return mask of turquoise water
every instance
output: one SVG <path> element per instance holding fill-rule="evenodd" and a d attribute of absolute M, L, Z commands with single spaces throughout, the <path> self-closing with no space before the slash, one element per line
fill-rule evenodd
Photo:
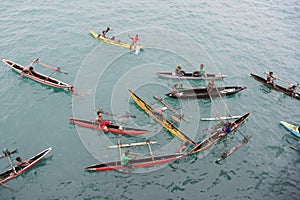
<path fill-rule="evenodd" d="M 207 199 L 299 199 L 299 154 L 289 148 L 290 144 L 299 148 L 299 141 L 291 136 L 279 123 L 281 119 L 299 124 L 299 101 L 272 90 L 266 88 L 249 76 L 250 71 L 264 76 L 264 72 L 271 70 L 278 76 L 291 82 L 299 82 L 300 32 L 300 3 L 296 1 L 235 1 L 229 0 L 220 2 L 198 1 L 193 0 L 174 2 L 151 1 L 116 2 L 76 1 L 69 2 L 61 1 L 44 2 L 36 1 L 5 1 L 1 3 L 0 12 L 0 57 L 12 60 L 23 65 L 29 64 L 31 59 L 39 57 L 41 61 L 68 71 L 69 75 L 55 74 L 56 78 L 75 85 L 82 96 L 77 98 L 66 91 L 56 90 L 19 76 L 2 63 L 0 73 L 0 104 L 0 148 L 19 149 L 18 156 L 25 158 L 30 157 L 50 146 L 54 147 L 52 152 L 37 166 L 19 177 L 6 183 L 18 192 L 12 193 L 4 188 L 0 189 L 0 199 Z M 153 72 L 172 70 L 178 63 L 182 63 L 187 71 L 192 71 L 201 63 L 205 64 L 207 72 L 228 74 L 228 78 L 215 83 L 219 85 L 236 85 L 247 86 L 246 90 L 225 100 L 232 114 L 237 115 L 252 112 L 248 120 L 238 129 L 245 135 L 253 135 L 251 141 L 218 165 L 213 162 L 219 157 L 224 146 L 229 149 L 243 139 L 237 131 L 224 141 L 204 152 L 158 167 L 134 170 L 130 175 L 123 172 L 103 172 L 89 173 L 81 170 L 85 167 L 96 163 L 118 159 L 118 150 L 108 150 L 107 146 L 120 140 L 124 142 L 143 141 L 146 137 L 159 142 L 151 147 L 155 155 L 172 154 L 181 142 L 172 136 L 137 107 L 130 98 L 127 89 L 133 90 L 148 103 L 155 103 L 153 95 L 163 96 L 176 81 L 161 79 L 155 76 Z M 116 113 L 130 112 L 138 117 L 125 123 L 117 122 L 127 126 L 146 128 L 152 132 L 144 136 L 128 137 L 103 133 L 72 126 L 67 119 L 74 117 L 89 119 L 95 118 L 94 110 L 100 107 Z M 165 99 L 176 108 L 184 112 L 190 123 L 177 124 L 186 134 L 198 141 L 206 137 L 205 129 L 214 123 L 199 121 L 199 117 L 209 117 L 215 115 L 211 102 L 207 100 L 180 101 Z M 113 27 L 113 31 L 109 35 L 115 35 L 125 41 L 129 41 L 127 34 L 139 33 L 141 40 L 148 48 L 136 55 L 124 49 L 101 43 L 90 37 L 87 30 L 91 28 L 99 33 L 107 26 Z M 216 99 L 216 106 L 222 115 L 227 114 L 221 101 Z M 144 147 L 134 147 L 132 151 L 141 153 L 146 157 L 148 149 Z M 4 158 L 0 162 L 1 172 L 9 168 L 8 162 Z M 51 74 L 50 70 L 35 65 L 35 69 L 46 74 Z M 200 83 L 184 81 L 184 86 L 197 85 Z"/>

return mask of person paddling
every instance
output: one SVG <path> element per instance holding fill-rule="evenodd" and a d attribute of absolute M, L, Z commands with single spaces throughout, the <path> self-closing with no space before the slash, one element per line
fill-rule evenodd
<path fill-rule="evenodd" d="M 112 124 L 113 123 L 107 120 L 103 120 L 102 118 L 103 110 L 99 110 L 98 112 L 97 110 L 97 116 L 95 122 L 96 125 L 100 126 L 101 130 L 102 128 L 104 132 L 108 132 L 108 128 L 107 126 L 108 124 Z"/>
<path fill-rule="evenodd" d="M 137 154 L 130 154 L 129 150 L 125 150 L 122 154 L 121 159 L 121 165 L 124 166 L 125 166 L 129 169 L 125 172 L 127 173 L 133 169 L 133 165 L 129 162 L 132 160 L 136 158 L 137 156 Z"/>
<path fill-rule="evenodd" d="M 27 166 L 30 164 L 29 161 L 23 161 L 21 157 L 17 157 L 16 159 L 17 163 L 17 166 L 21 169 L 25 168 Z"/>
<path fill-rule="evenodd" d="M 138 34 L 136 34 L 136 35 L 132 37 L 129 35 L 128 36 L 131 40 L 130 51 L 134 45 L 135 50 L 136 49 L 137 43 L 139 40 Z"/>

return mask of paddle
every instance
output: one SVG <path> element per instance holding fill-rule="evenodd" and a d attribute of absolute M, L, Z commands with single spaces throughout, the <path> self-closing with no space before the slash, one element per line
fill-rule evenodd
<path fill-rule="evenodd" d="M 15 192 L 17 191 L 7 185 L 3 183 L 0 182 L 1 185 L 6 188 L 13 192 Z"/>
<path fill-rule="evenodd" d="M 186 119 L 185 119 L 183 114 L 178 113 L 175 109 L 170 106 L 165 102 L 164 103 L 163 99 L 157 96 L 155 96 L 153 97 L 165 106 L 174 113 L 180 117 L 180 119 L 182 119 L 188 123 L 189 121 Z"/>
<path fill-rule="evenodd" d="M 3 152 L 7 157 L 9 161 L 10 165 L 11 166 L 14 173 L 15 175 L 16 173 L 16 171 L 13 165 L 9 154 L 7 149 L 4 149 Z"/>
<path fill-rule="evenodd" d="M 104 112 L 100 107 L 98 110 L 98 111 L 102 111 L 102 113 L 110 116 L 121 117 L 126 117 L 130 118 L 128 117 L 135 118 L 137 117 L 135 115 L 131 115 L 131 114 L 126 112 L 126 114 L 116 114 L 108 112 Z"/>
<path fill-rule="evenodd" d="M 36 63 L 42 66 L 53 70 L 61 73 L 67 74 L 69 73 L 60 69 L 62 68 L 59 67 L 57 68 L 46 64 L 38 61 L 38 59 L 36 59 Z"/>

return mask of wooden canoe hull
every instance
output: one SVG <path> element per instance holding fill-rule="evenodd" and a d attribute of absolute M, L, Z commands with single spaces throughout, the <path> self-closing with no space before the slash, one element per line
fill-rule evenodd
<path fill-rule="evenodd" d="M 131 128 L 127 127 L 119 126 L 120 125 L 109 124 L 108 126 L 107 124 L 108 131 L 114 133 L 118 134 L 131 135 L 135 135 L 144 134 L 150 131 L 148 131 L 148 130 Z M 71 122 L 77 125 L 88 128 L 96 130 L 100 130 L 103 131 L 103 129 L 98 125 L 96 125 L 94 121 L 83 120 L 79 119 L 67 119 Z"/>
<path fill-rule="evenodd" d="M 53 78 L 45 75 L 36 71 L 35 70 L 33 75 L 31 75 L 26 73 L 22 73 L 24 66 L 23 66 L 12 61 L 6 59 L 2 59 L 2 61 L 16 72 L 35 81 L 36 81 L 45 85 L 57 88 L 63 88 L 67 89 L 72 87 L 72 86 L 68 84 Z"/>
<path fill-rule="evenodd" d="M 173 98 L 188 99 L 193 99 L 198 98 L 196 99 L 205 98 L 210 98 L 211 95 L 212 98 L 223 96 L 227 96 L 235 94 L 245 89 L 246 89 L 246 87 L 230 86 L 227 87 L 223 87 L 213 88 L 209 97 L 207 90 L 207 88 L 199 88 L 183 89 L 177 90 L 179 91 L 175 93 L 171 92 L 166 94 L 166 96 Z"/>
<path fill-rule="evenodd" d="M 175 72 L 156 72 L 155 74 L 160 77 L 164 78 L 173 79 L 182 79 L 199 80 L 203 80 L 218 79 L 222 79 L 228 76 L 221 74 L 206 74 L 206 77 L 202 76 L 198 77 L 192 76 L 192 73 L 185 73 L 185 75 L 184 76 L 180 75 L 176 75 Z"/>
<path fill-rule="evenodd" d="M 0 183 L 3 183 L 10 180 L 10 179 L 14 178 L 18 176 L 24 172 L 31 168 L 39 162 L 41 161 L 41 159 L 45 157 L 52 149 L 51 147 L 50 147 L 45 150 L 41 152 L 35 156 L 29 159 L 28 159 L 30 164 L 25 167 L 26 168 L 20 169 L 19 167 L 15 166 L 16 174 L 14 174 L 13 169 L 11 169 L 1 174 L 0 175 Z"/>
<path fill-rule="evenodd" d="M 271 84 L 267 83 L 267 80 L 252 73 L 249 74 L 253 77 L 253 78 L 261 83 L 265 86 L 269 88 L 273 89 L 277 91 L 282 92 L 285 94 L 300 100 L 300 93 L 295 92 L 294 94 L 289 90 L 288 89 L 276 84 L 274 87 L 273 84 Z"/>
<path fill-rule="evenodd" d="M 196 143 L 192 140 L 176 127 L 169 121 L 163 117 L 158 117 L 152 112 L 154 111 L 152 107 L 145 102 L 134 93 L 130 90 L 129 91 L 129 92 L 132 98 L 140 108 L 144 110 L 145 112 L 159 123 L 170 132 L 177 137 L 186 142 L 188 142 L 193 145 L 196 145 Z"/>
<path fill-rule="evenodd" d="M 171 154 L 173 155 L 160 156 L 150 157 L 138 159 L 131 160 L 130 163 L 132 164 L 133 168 L 146 167 L 148 167 L 156 165 L 163 164 L 174 161 L 184 156 L 184 154 Z M 121 166 L 121 161 L 114 161 L 112 162 L 102 163 L 100 164 L 92 165 L 88 167 L 84 168 L 84 170 L 93 171 L 99 171 L 116 170 L 127 169 L 127 167 L 122 165 Z"/>
<path fill-rule="evenodd" d="M 208 148 L 219 141 L 226 137 L 229 134 L 227 134 L 224 136 L 220 137 L 220 134 L 223 133 L 222 128 L 217 130 L 210 136 L 210 137 L 204 140 L 200 143 L 195 146 L 188 154 L 193 154 L 204 150 Z M 240 118 L 239 118 L 233 122 L 235 123 L 234 127 L 232 127 L 231 132 L 232 132 L 236 129 L 242 124 L 244 123 L 247 118 L 250 114 L 250 113 L 251 112 L 247 113 Z"/>
<path fill-rule="evenodd" d="M 112 45 L 121 47 L 125 48 L 130 49 L 130 44 L 123 42 L 118 42 L 118 40 L 112 40 L 108 38 L 102 37 L 104 36 L 99 36 L 99 34 L 94 31 L 90 29 L 88 30 L 91 35 L 95 38 L 99 40 Z M 146 47 L 142 45 L 137 45 L 137 48 L 139 49 L 143 49 Z"/>

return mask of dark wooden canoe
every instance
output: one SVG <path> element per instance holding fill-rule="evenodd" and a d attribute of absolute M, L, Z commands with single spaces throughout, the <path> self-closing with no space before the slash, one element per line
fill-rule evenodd
<path fill-rule="evenodd" d="M 5 172 L 0 174 L 0 183 L 3 183 L 11 179 L 16 177 L 21 174 L 35 165 L 51 151 L 53 149 L 50 147 L 45 150 L 41 152 L 35 156 L 31 158 L 28 160 L 30 164 L 26 166 L 26 167 L 22 169 L 16 166 L 14 167 L 16 172 L 16 174 L 14 174 L 13 169 L 11 169 Z"/>
<path fill-rule="evenodd" d="M 113 124 L 108 124 L 107 127 L 109 132 L 112 132 L 117 134 L 134 135 L 143 134 L 149 132 L 148 130 L 131 128 L 127 127 L 125 127 Z M 78 119 L 67 119 L 71 122 L 77 125 L 88 128 L 96 130 L 103 130 L 99 125 L 95 124 L 95 121 L 91 121 Z"/>
<path fill-rule="evenodd" d="M 57 88 L 63 88 L 68 89 L 72 87 L 72 86 L 68 84 L 53 78 L 38 72 L 34 70 L 33 73 L 33 75 L 21 72 L 23 71 L 24 66 L 23 66 L 12 61 L 5 59 L 3 59 L 1 60 L 16 72 L 22 75 L 45 85 L 51 86 Z"/>
<path fill-rule="evenodd" d="M 206 74 L 206 76 L 202 76 L 196 77 L 197 76 L 192 76 L 192 73 L 188 73 L 186 72 L 184 76 L 180 75 L 178 75 L 174 72 L 156 72 L 155 74 L 160 77 L 164 78 L 175 79 L 182 79 L 199 80 L 204 80 L 217 79 L 221 79 L 226 77 L 226 75 L 220 74 Z"/>
<path fill-rule="evenodd" d="M 166 163 L 174 161 L 184 156 L 186 154 L 173 154 L 171 155 L 160 156 L 150 157 L 144 158 L 131 160 L 130 163 L 132 164 L 133 168 L 143 167 L 147 167 L 157 165 Z M 84 168 L 84 170 L 94 171 L 98 171 L 115 170 L 127 169 L 127 167 L 122 165 L 121 166 L 121 161 L 112 161 L 114 162 L 110 162 L 93 165 L 88 167 Z"/>
<path fill-rule="evenodd" d="M 278 91 L 281 92 L 282 92 L 288 95 L 300 100 L 300 93 L 294 92 L 294 95 L 292 91 L 288 90 L 288 89 L 276 84 L 274 88 L 273 84 L 269 84 L 268 85 L 267 80 L 252 73 L 250 73 L 252 77 L 256 80 L 260 82 L 267 87 Z"/>
<path fill-rule="evenodd" d="M 193 154 L 204 150 L 216 143 L 227 136 L 229 134 L 222 134 L 222 136 L 220 136 L 221 133 L 225 133 L 221 130 L 223 129 L 221 128 L 217 130 L 210 136 L 210 137 L 204 140 L 200 143 L 195 146 L 188 154 Z M 250 112 L 235 120 L 234 123 L 235 125 L 231 128 L 231 132 L 232 132 L 236 129 L 243 123 L 244 123 L 246 119 L 250 114 Z"/>
<path fill-rule="evenodd" d="M 191 88 L 187 89 L 179 89 L 178 92 L 174 93 L 174 92 L 167 93 L 166 96 L 173 98 L 179 98 L 183 99 L 188 98 L 190 99 L 195 98 L 199 99 L 202 98 L 210 98 L 207 91 L 207 88 Z M 212 98 L 222 96 L 227 96 L 232 95 L 246 89 L 246 87 L 230 86 L 228 87 L 223 87 L 213 88 L 211 92 L 211 96 Z"/>

